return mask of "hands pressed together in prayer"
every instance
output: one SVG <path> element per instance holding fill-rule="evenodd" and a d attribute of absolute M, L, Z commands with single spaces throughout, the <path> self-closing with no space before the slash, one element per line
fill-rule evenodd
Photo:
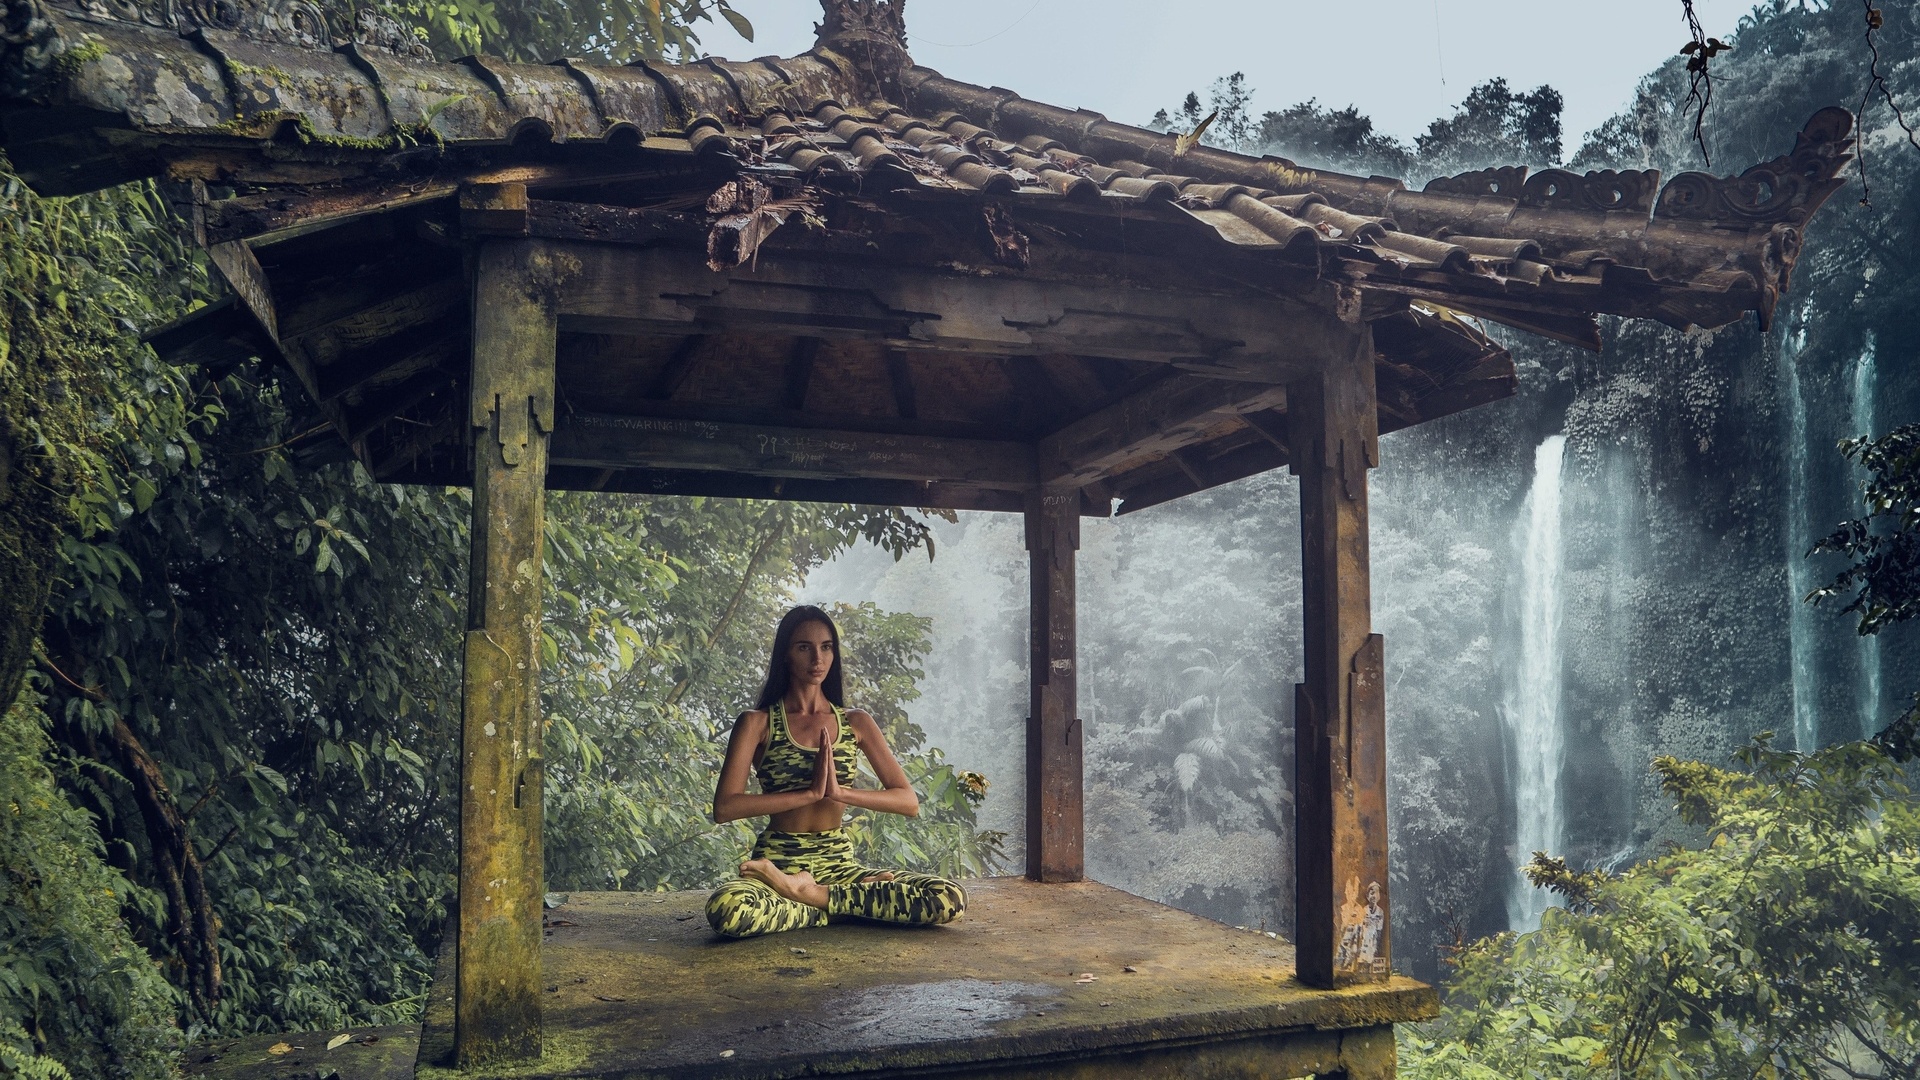
<path fill-rule="evenodd" d="M 817 800 L 845 801 L 840 794 L 842 790 L 837 779 L 837 768 L 833 753 L 834 747 L 833 743 L 824 741 L 816 755 L 814 774 L 810 790 Z"/>

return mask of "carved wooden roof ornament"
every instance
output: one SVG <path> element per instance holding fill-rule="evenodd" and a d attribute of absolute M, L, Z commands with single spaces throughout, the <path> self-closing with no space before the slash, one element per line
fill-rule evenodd
<path fill-rule="evenodd" d="M 906 0 L 822 0 L 823 20 L 816 26 L 818 47 L 846 57 L 867 98 L 895 99 L 899 96 L 900 74 L 913 65 L 908 53 L 904 11 Z"/>

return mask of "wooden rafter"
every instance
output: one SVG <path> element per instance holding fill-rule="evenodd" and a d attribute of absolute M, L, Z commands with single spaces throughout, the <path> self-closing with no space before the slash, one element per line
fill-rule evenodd
<path fill-rule="evenodd" d="M 551 456 L 555 465 L 729 472 L 758 477 L 827 480 L 874 479 L 956 483 L 1009 490 L 1026 490 L 1036 482 L 1032 447 L 1023 443 L 613 415 L 574 413 L 561 415 L 553 434 Z"/>

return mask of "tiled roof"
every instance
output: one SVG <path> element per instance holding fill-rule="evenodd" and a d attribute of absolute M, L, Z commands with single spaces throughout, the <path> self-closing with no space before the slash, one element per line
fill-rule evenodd
<path fill-rule="evenodd" d="M 324 40 L 297 3 L 220 5 L 234 27 L 195 23 L 192 6 L 162 9 L 148 0 L 5 0 L 12 33 L 0 54 L 0 96 L 6 147 L 18 168 L 43 191 L 73 192 L 141 175 L 192 172 L 264 197 L 535 157 L 596 164 L 676 156 L 833 190 L 1152 213 L 1240 250 L 1309 265 L 1324 278 L 1427 300 L 1584 344 L 1597 344 L 1592 313 L 1650 317 L 1678 326 L 1723 324 L 1752 309 L 1764 324 L 1787 285 L 1806 220 L 1838 185 L 1852 116 L 1835 107 L 1815 115 L 1790 151 L 1733 179 L 1686 172 L 1661 185 L 1658 171 L 1576 173 L 1506 167 L 1439 179 L 1414 192 L 1393 178 L 1349 176 L 1200 146 L 1181 151 L 1176 138 L 954 80 L 907 62 L 884 27 L 859 26 L 796 58 L 613 66 L 569 60 L 549 65 L 514 64 L 483 57 L 437 63 L 395 26 L 366 15 L 349 40 Z"/>

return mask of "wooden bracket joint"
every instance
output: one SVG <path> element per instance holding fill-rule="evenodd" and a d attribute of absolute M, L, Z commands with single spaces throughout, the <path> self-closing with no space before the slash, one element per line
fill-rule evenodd
<path fill-rule="evenodd" d="M 529 235 L 527 190 L 525 183 L 477 183 L 463 186 L 459 193 L 460 223 L 464 233 L 481 236 L 525 236 Z"/>

